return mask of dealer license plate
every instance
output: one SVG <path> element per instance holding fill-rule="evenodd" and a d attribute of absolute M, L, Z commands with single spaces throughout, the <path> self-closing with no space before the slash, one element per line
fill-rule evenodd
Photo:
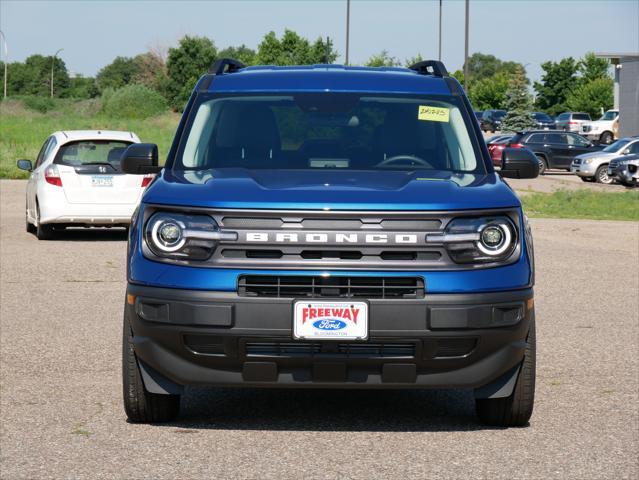
<path fill-rule="evenodd" d="M 294 305 L 293 336 L 297 339 L 312 339 L 319 340 L 323 339 L 346 340 L 366 340 L 368 336 L 368 303 L 359 301 L 347 302 L 323 301 L 296 301 Z"/>
<path fill-rule="evenodd" d="M 92 179 L 92 186 L 97 187 L 112 187 L 113 185 L 113 176 L 92 176 L 91 181 Z"/>

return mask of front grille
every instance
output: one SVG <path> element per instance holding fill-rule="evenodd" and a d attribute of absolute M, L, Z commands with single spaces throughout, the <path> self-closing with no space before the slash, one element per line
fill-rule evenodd
<path fill-rule="evenodd" d="M 338 344 L 324 343 L 280 342 L 246 342 L 245 351 L 247 357 L 312 357 L 368 358 L 415 358 L 415 344 L 409 343 L 342 343 Z"/>
<path fill-rule="evenodd" d="M 162 261 L 180 264 L 190 264 L 200 267 L 246 270 L 275 270 L 390 271 L 419 272 L 437 270 L 461 270 L 492 267 L 496 264 L 461 264 L 454 262 L 444 245 L 430 243 L 426 240 L 429 234 L 442 234 L 454 217 L 506 215 L 519 227 L 518 214 L 515 210 L 427 211 L 375 211 L 273 210 L 217 209 L 176 207 L 175 210 L 210 215 L 224 232 L 233 234 L 220 242 L 210 258 L 204 261 L 174 259 Z M 145 215 L 150 215 L 156 207 L 150 205 Z M 516 251 L 508 261 L 515 261 L 520 251 Z"/>
<path fill-rule="evenodd" d="M 249 297 L 262 297 L 319 298 L 323 297 L 338 298 L 375 298 L 390 299 L 423 298 L 425 291 L 424 279 L 417 277 L 361 277 L 339 276 L 324 277 L 320 276 L 281 276 L 259 275 L 248 275 L 239 277 L 238 284 L 238 295 Z"/>

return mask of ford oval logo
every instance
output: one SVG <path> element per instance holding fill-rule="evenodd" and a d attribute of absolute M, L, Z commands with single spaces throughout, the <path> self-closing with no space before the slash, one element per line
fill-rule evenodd
<path fill-rule="evenodd" d="M 314 322 L 313 325 L 316 328 L 320 330 L 340 330 L 346 328 L 347 324 L 343 321 L 335 319 L 323 319 Z"/>

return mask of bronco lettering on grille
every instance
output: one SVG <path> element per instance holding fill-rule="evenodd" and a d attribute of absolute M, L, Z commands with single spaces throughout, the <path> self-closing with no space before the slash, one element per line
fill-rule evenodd
<path fill-rule="evenodd" d="M 420 243 L 425 243 L 424 235 L 409 233 L 327 233 L 321 232 L 305 233 L 287 232 L 281 233 L 277 232 L 245 232 L 243 240 L 240 234 L 240 241 L 244 241 L 248 243 L 294 243 L 317 244 L 395 244 L 414 245 Z"/>

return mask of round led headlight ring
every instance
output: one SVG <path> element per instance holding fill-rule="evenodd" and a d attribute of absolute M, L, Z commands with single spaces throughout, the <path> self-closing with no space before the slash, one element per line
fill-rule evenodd
<path fill-rule="evenodd" d="M 175 252 L 184 246 L 186 240 L 183 235 L 183 225 L 172 219 L 168 219 L 164 218 L 156 221 L 153 225 L 151 231 L 151 236 L 154 246 L 165 252 Z"/>
<path fill-rule="evenodd" d="M 490 223 L 480 231 L 480 239 L 477 245 L 479 250 L 483 253 L 490 256 L 497 256 L 502 254 L 510 248 L 512 244 L 512 231 L 508 224 L 504 223 Z"/>

